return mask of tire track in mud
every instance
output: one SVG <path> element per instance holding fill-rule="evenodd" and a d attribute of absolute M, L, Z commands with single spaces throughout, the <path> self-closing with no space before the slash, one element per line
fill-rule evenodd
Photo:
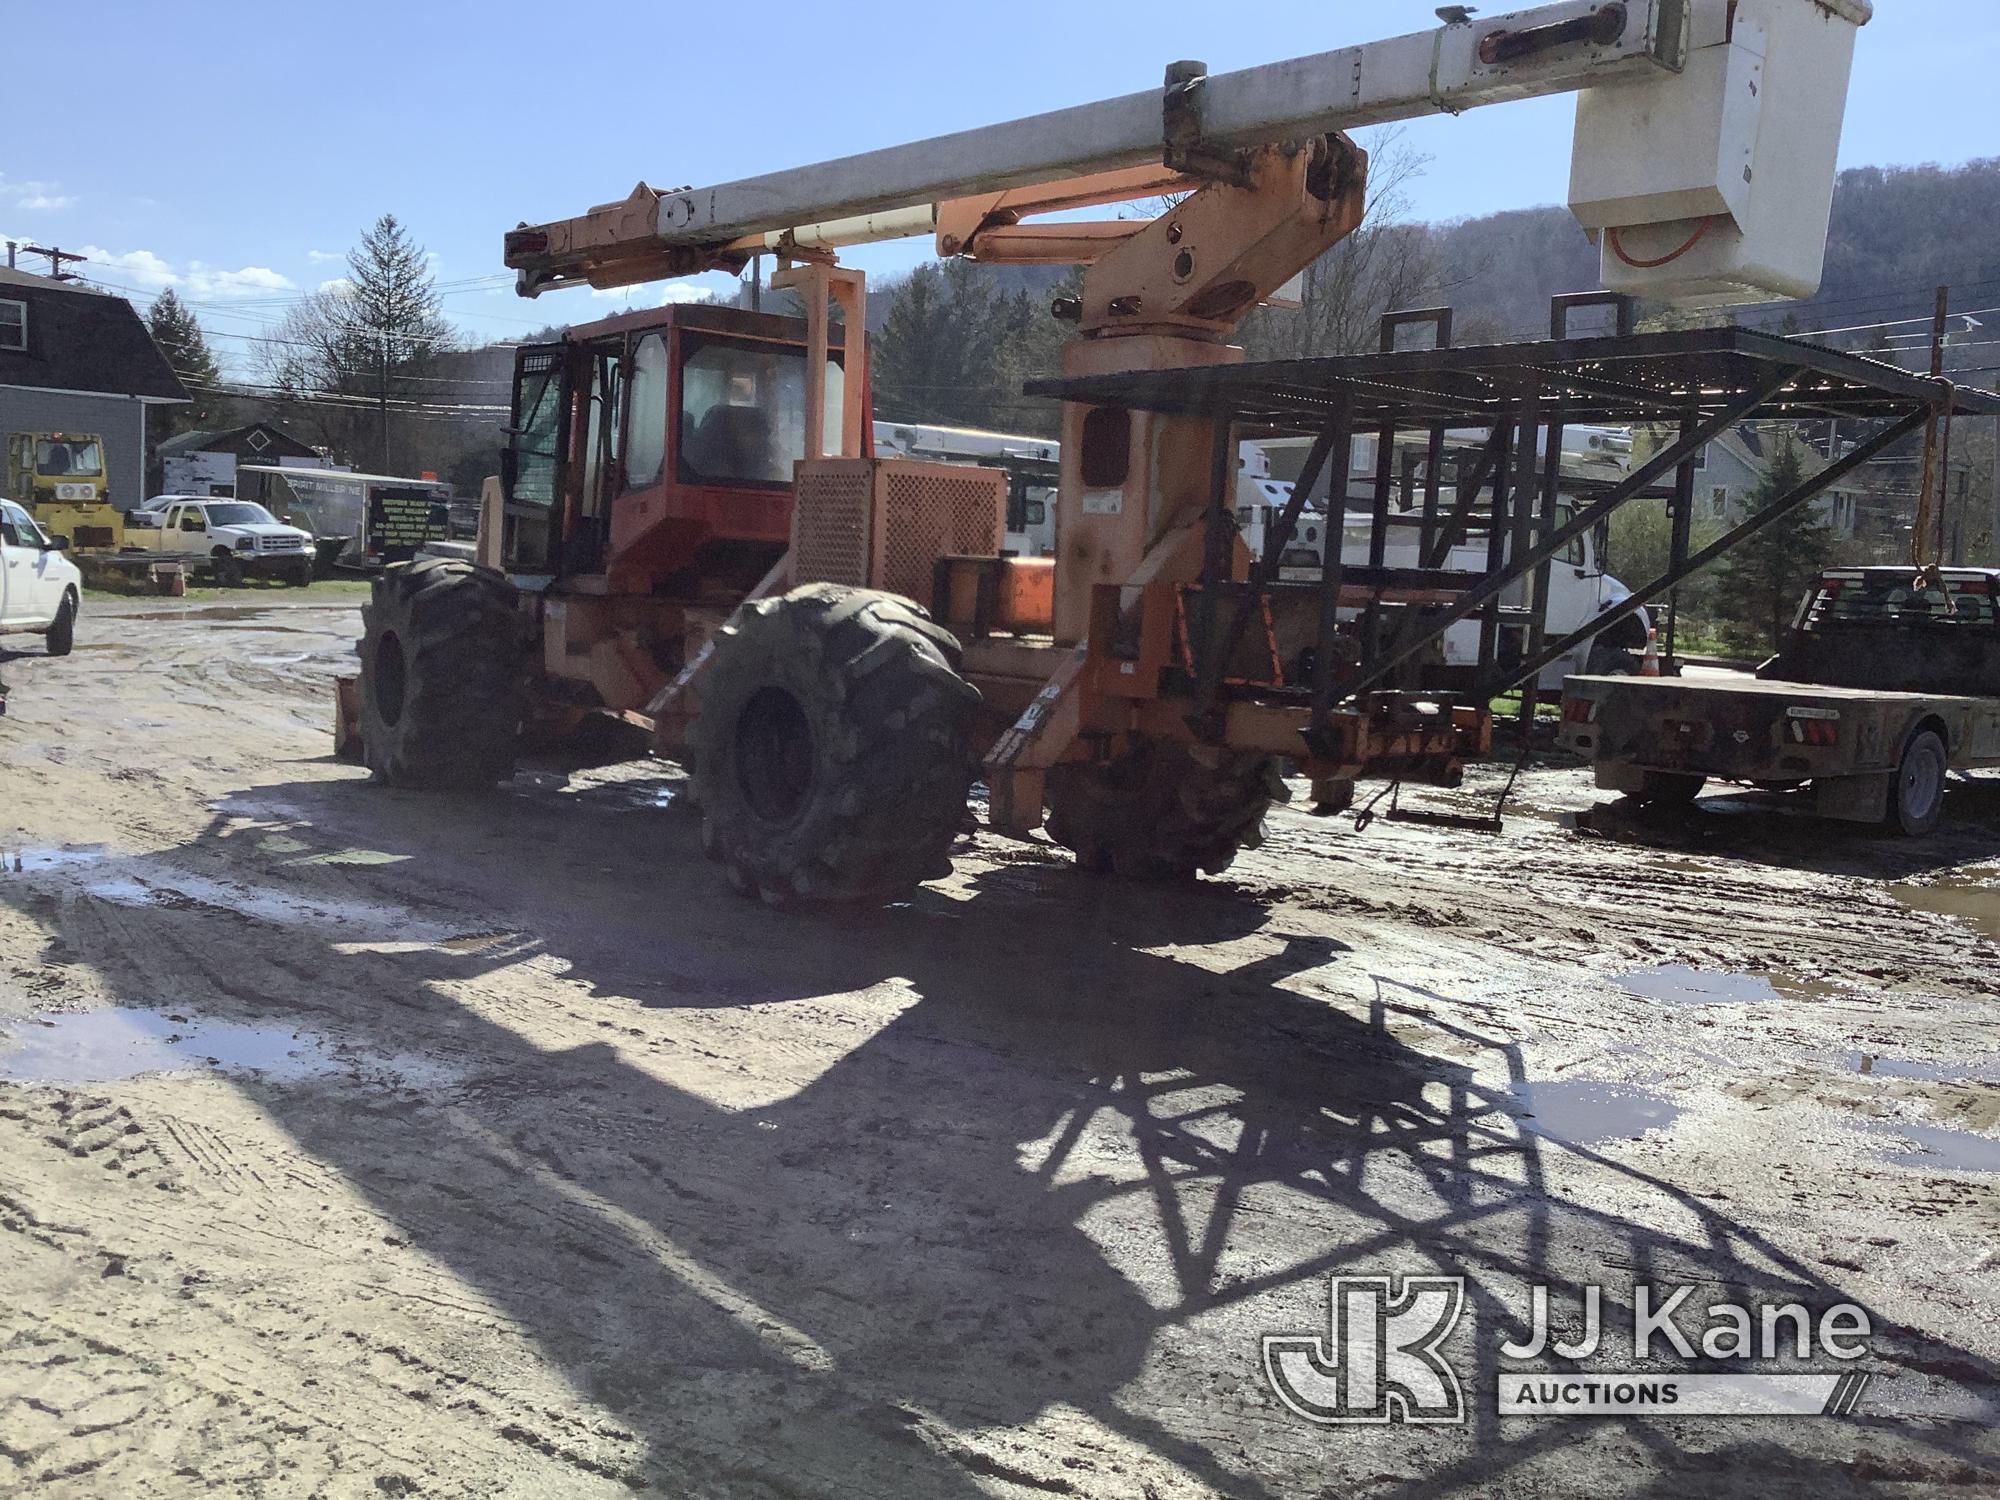
<path fill-rule="evenodd" d="M 440 1311 L 470 1334 L 521 1333 L 498 1311 L 453 1294 L 457 1279 L 428 1269 L 393 1288 L 351 1270 L 352 1252 L 324 1239 L 313 1218 L 271 1201 L 230 1209 L 236 1187 L 210 1172 L 189 1183 L 190 1192 L 222 1193 L 211 1211 L 152 1236 L 153 1243 L 111 1250 L 87 1223 L 56 1222 L 28 1207 L 31 1197 L 77 1198 L 61 1179 L 85 1165 L 71 1156 L 16 1156 L 8 1174 L 33 1178 L 34 1187 L 0 1192 L 0 1231 L 21 1234 L 64 1262 L 95 1270 L 84 1282 L 48 1265 L 8 1270 L 8 1310 L 0 1315 L 0 1411 L 26 1404 L 37 1420 L 16 1426 L 0 1455 L 50 1493 L 135 1493 L 158 1476 L 157 1455 L 172 1452 L 177 1477 L 207 1485 L 256 1485 L 270 1494 L 313 1493 L 363 1450 L 375 1454 L 384 1478 L 432 1493 L 490 1494 L 491 1484 L 458 1484 L 437 1471 L 441 1445 L 452 1460 L 486 1475 L 519 1469 L 521 1448 L 561 1471 L 605 1479 L 626 1490 L 660 1476 L 639 1439 L 591 1417 L 558 1411 L 468 1374 L 451 1359 L 417 1353 L 410 1341 L 451 1337 L 433 1324 Z M 382 1293 L 421 1304 L 430 1325 L 395 1332 L 378 1317 L 363 1325 L 345 1315 L 378 1304 Z M 291 1352 L 301 1337 L 346 1351 L 313 1365 L 309 1403 L 275 1394 L 298 1386 Z M 121 1387 L 146 1393 L 145 1406 L 115 1421 L 84 1420 L 87 1406 Z M 198 1158 L 238 1157 L 242 1147 L 207 1129 Z M 99 1195 L 92 1221 L 145 1222 L 143 1202 L 109 1212 Z M 66 1292 L 92 1283 L 118 1290 L 79 1308 Z M 246 1246 L 272 1242 L 281 1253 L 246 1266 Z M 134 1347 L 113 1328 L 134 1330 L 145 1348 Z"/>
<path fill-rule="evenodd" d="M 1734 969 L 1773 970 L 1805 979 L 1869 986 L 1902 982 L 2000 995 L 2000 967 L 1991 962 L 1992 945 L 1962 926 L 1912 911 L 1864 879 L 1831 873 L 1732 869 L 1728 861 L 1574 836 L 1534 835 L 1465 852 L 1458 841 L 1392 828 L 1346 839 L 1316 838 L 1282 814 L 1265 848 L 1238 861 L 1238 882 L 1251 892 L 1307 908 L 1413 922 L 1438 932 L 1438 942 L 1500 946 L 1527 959 L 1601 966 L 1607 958 L 1648 962 L 1671 958 Z M 1267 884 L 1259 879 L 1266 861 L 1325 869 L 1326 884 Z M 1376 900 L 1374 892 L 1396 890 L 1394 901 Z"/>

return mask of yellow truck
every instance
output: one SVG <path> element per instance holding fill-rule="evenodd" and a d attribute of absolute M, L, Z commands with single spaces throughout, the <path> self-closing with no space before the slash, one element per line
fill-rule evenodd
<path fill-rule="evenodd" d="M 7 497 L 30 507 L 42 502 L 100 503 L 106 501 L 108 483 L 103 444 L 96 433 L 12 433 L 7 442 Z"/>
<path fill-rule="evenodd" d="M 6 439 L 6 497 L 25 505 L 45 530 L 69 536 L 78 551 L 116 550 L 124 541 L 121 518 L 109 499 L 104 446 L 98 434 L 74 432 L 14 433 Z"/>

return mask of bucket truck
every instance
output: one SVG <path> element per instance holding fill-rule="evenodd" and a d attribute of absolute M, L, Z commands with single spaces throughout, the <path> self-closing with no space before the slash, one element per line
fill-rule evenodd
<path fill-rule="evenodd" d="M 1688 304 L 1799 296 L 1817 283 L 1851 54 L 1867 0 L 1560 0 L 1423 31 L 1221 75 L 1178 61 L 1157 89 L 716 186 L 653 189 L 504 236 L 522 295 L 730 270 L 772 254 L 801 318 L 688 302 L 571 327 L 560 340 L 518 350 L 507 448 L 483 496 L 478 565 L 429 560 L 390 570 L 376 585 L 342 729 L 380 779 L 404 786 L 463 787 L 504 780 L 522 741 L 559 736 L 592 712 L 625 717 L 689 763 L 705 849 L 739 890 L 771 902 L 881 902 L 945 870 L 975 779 L 985 780 L 992 826 L 1023 837 L 1042 824 L 1087 867 L 1145 879 L 1218 871 L 1257 836 L 1286 756 L 1320 787 L 1367 770 L 1447 782 L 1490 742 L 1485 706 L 1395 690 L 1345 691 L 1342 662 L 1322 658 L 1311 686 L 1288 682 L 1242 592 L 1252 559 L 1202 521 L 1230 487 L 1238 440 L 1226 420 L 1072 401 L 1061 418 L 1057 546 L 1052 559 L 1003 556 L 1004 475 L 873 453 L 862 279 L 836 253 L 870 241 L 929 234 L 942 257 L 1084 266 L 1080 295 L 1052 309 L 1072 326 L 1063 374 L 1195 383 L 1241 362 L 1231 331 L 1363 220 L 1368 162 L 1345 130 L 1564 92 L 1579 96 L 1571 198 L 1615 288 Z M 1331 587 L 1325 609 L 1425 604 L 1427 589 L 1377 578 Z M 1173 205 L 1150 219 L 1030 221 L 1058 211 L 1163 198 Z"/>

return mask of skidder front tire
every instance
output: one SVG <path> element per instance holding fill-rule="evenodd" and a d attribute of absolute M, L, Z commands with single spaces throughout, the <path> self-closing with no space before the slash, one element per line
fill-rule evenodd
<path fill-rule="evenodd" d="M 692 788 L 703 817 L 703 852 L 725 866 L 733 888 L 779 906 L 795 900 L 876 904 L 903 896 L 923 881 L 949 872 L 949 845 L 962 825 L 975 766 L 972 737 L 979 692 L 959 674 L 960 649 L 956 639 L 907 598 L 879 591 L 815 584 L 742 606 L 718 635 L 715 654 L 699 683 L 700 709 L 691 729 Z"/>
<path fill-rule="evenodd" d="M 393 786 L 426 789 L 484 788 L 511 777 L 522 710 L 521 669 L 511 586 L 499 575 L 458 560 L 429 559 L 390 567 L 374 582 L 371 600 L 363 609 L 360 686 L 363 757 L 376 778 Z"/>
<path fill-rule="evenodd" d="M 1054 841 L 1074 851 L 1082 868 L 1141 881 L 1188 880 L 1198 873 L 1220 874 L 1241 849 L 1261 844 L 1263 819 L 1272 801 L 1290 800 L 1274 756 L 1149 740 L 1104 765 L 1065 763 L 1051 770 L 1047 781 L 1048 831 Z"/>

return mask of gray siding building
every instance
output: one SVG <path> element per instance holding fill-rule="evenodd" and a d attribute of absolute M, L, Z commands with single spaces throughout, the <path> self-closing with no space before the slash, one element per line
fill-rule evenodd
<path fill-rule="evenodd" d="M 103 440 L 109 496 L 120 509 L 130 509 L 144 499 L 147 407 L 157 404 L 186 402 L 189 397 L 136 311 L 127 300 L 70 283 L 0 268 L 0 452 L 10 434 L 36 432 L 95 433 Z"/>

